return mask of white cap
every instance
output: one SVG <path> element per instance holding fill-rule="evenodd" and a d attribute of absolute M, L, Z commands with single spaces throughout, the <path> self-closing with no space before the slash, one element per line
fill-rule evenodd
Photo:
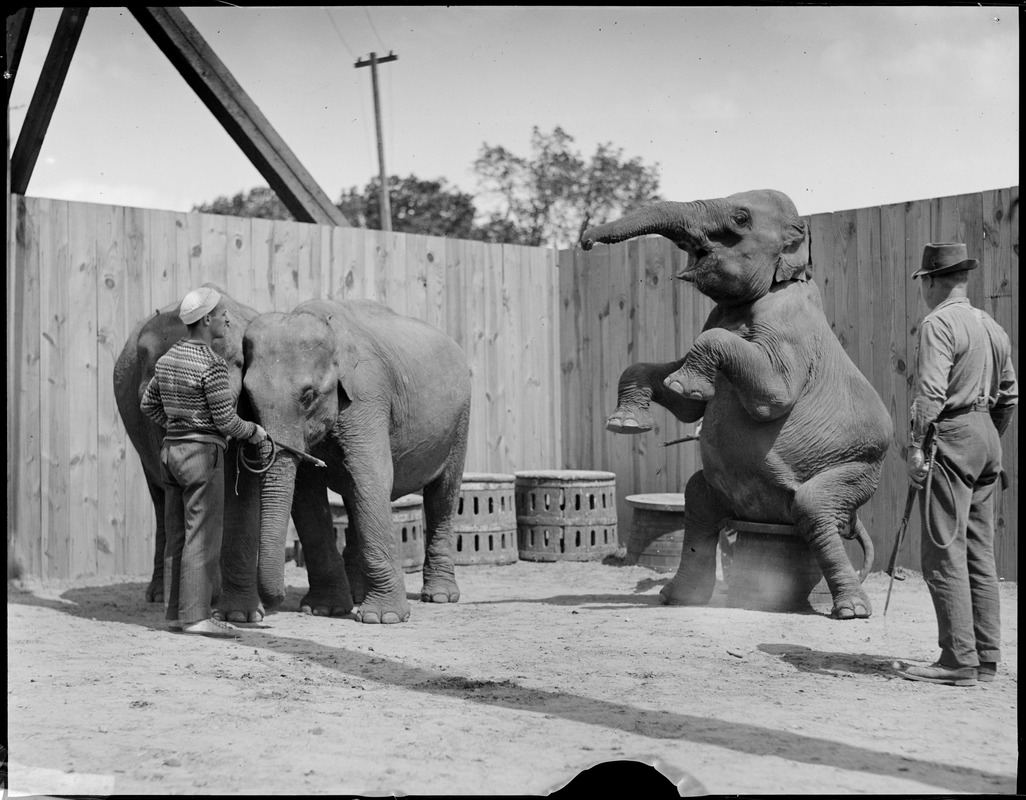
<path fill-rule="evenodd" d="M 180 317 L 186 325 L 191 325 L 212 311 L 217 305 L 221 298 L 221 294 L 212 288 L 204 286 L 189 292 L 181 302 L 180 311 Z"/>

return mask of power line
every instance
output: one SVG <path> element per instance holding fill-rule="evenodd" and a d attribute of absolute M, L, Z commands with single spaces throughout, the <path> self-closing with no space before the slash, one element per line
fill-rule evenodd
<path fill-rule="evenodd" d="M 327 15 L 341 42 L 349 54 L 351 58 L 355 58 L 351 49 L 344 39 L 333 17 L 328 9 L 324 9 Z"/>
<path fill-rule="evenodd" d="M 366 6 L 363 7 L 368 21 L 375 36 L 378 40 L 383 50 L 384 48 L 384 44 L 375 27 L 371 18 L 368 10 Z"/>

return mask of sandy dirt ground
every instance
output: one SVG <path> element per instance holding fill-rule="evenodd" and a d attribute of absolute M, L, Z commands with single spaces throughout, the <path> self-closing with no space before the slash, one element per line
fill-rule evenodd
<path fill-rule="evenodd" d="M 825 603 L 808 613 L 767 613 L 728 607 L 721 583 L 709 607 L 665 607 L 657 594 L 668 576 L 641 566 L 624 566 L 611 563 L 521 563 L 460 568 L 461 602 L 451 605 L 422 604 L 419 574 L 406 575 L 413 611 L 407 625 L 374 626 L 302 615 L 297 606 L 306 586 L 305 571 L 288 563 L 289 598 L 283 610 L 229 642 L 164 632 L 160 608 L 143 602 L 144 576 L 66 583 L 26 580 L 8 587 L 8 728 L 11 794 L 122 794 L 549 795 L 598 763 L 635 761 L 655 765 L 682 796 L 737 794 L 1014 794 L 1017 787 L 1017 584 L 1002 584 L 1004 659 L 998 681 L 962 689 L 901 680 L 888 670 L 892 660 L 929 664 L 937 657 L 935 619 L 926 586 L 916 574 L 896 584 L 887 616 L 882 615 L 888 578 L 874 573 L 865 582 L 876 612 L 869 620 L 841 622 L 829 619 Z"/>

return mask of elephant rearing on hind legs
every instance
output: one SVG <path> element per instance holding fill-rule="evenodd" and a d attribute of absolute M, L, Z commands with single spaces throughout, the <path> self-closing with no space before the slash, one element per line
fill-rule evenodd
<path fill-rule="evenodd" d="M 684 605 L 708 603 L 715 585 L 715 557 L 718 532 L 729 518 L 794 525 L 814 553 L 832 594 L 835 618 L 870 617 L 871 605 L 842 545 L 841 536 L 869 539 L 855 513 L 875 492 L 892 432 L 891 418 L 877 393 L 847 355 L 826 321 L 818 288 L 805 272 L 809 256 L 807 229 L 789 197 L 777 191 L 764 189 L 696 203 L 660 202 L 584 232 L 580 243 L 586 251 L 597 243 L 615 243 L 646 234 L 661 234 L 689 253 L 688 265 L 679 276 L 717 303 L 690 351 L 681 360 L 664 364 L 640 363 L 626 368 L 619 381 L 617 406 L 605 427 L 616 433 L 640 433 L 652 429 L 651 401 L 663 406 L 684 423 L 703 419 L 700 444 L 703 469 L 693 475 L 685 487 L 684 546 L 678 572 L 660 593 L 664 603 Z"/>

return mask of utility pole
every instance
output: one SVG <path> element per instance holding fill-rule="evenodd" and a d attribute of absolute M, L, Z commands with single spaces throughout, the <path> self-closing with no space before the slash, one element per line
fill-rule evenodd
<path fill-rule="evenodd" d="M 383 143 L 377 73 L 377 64 L 398 60 L 391 50 L 389 56 L 378 59 L 375 52 L 371 52 L 368 60 L 358 60 L 355 65 L 356 68 L 371 66 L 373 97 L 374 104 L 381 190 L 380 197 L 380 205 L 383 231 L 392 231 L 390 204 L 383 149 Z"/>

